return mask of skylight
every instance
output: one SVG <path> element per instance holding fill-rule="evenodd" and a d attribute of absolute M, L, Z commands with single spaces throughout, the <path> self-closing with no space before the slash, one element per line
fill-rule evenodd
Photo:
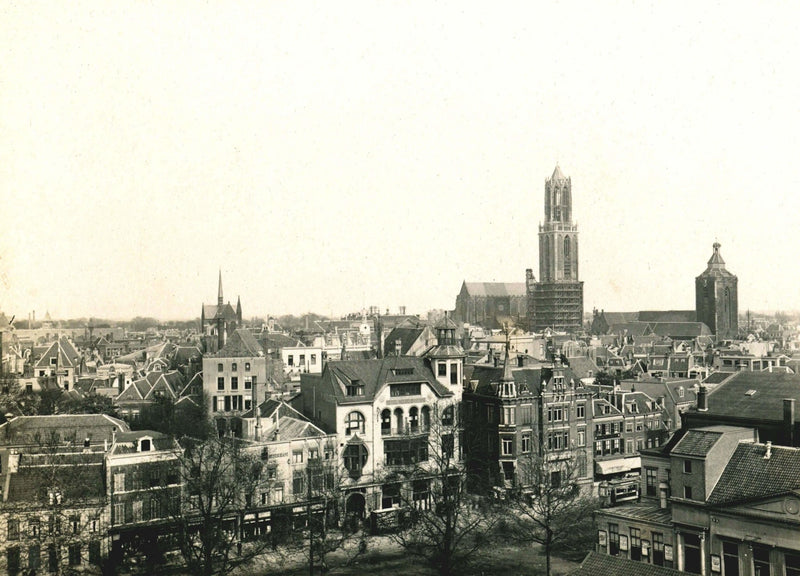
<path fill-rule="evenodd" d="M 754 389 L 750 389 L 745 392 L 746 397 L 747 396 L 751 396 L 755 395 L 757 391 Z"/>

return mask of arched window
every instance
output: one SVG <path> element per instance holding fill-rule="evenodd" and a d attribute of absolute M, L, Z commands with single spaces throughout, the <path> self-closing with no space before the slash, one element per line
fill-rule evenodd
<path fill-rule="evenodd" d="M 542 260 L 542 269 L 543 281 L 550 281 L 550 258 L 549 239 L 546 235 L 543 239 Z"/>
<path fill-rule="evenodd" d="M 430 408 L 427 406 L 423 406 L 421 411 L 422 419 L 422 423 L 421 423 L 423 431 L 429 430 L 430 426 Z"/>
<path fill-rule="evenodd" d="M 403 433 L 404 416 L 402 408 L 396 408 L 394 412 L 396 433 Z"/>
<path fill-rule="evenodd" d="M 452 426 L 454 423 L 454 409 L 452 405 L 445 408 L 442 413 L 442 425 L 448 426 Z"/>
<path fill-rule="evenodd" d="M 564 275 L 565 279 L 571 279 L 571 241 L 569 236 L 564 236 Z"/>
<path fill-rule="evenodd" d="M 365 417 L 359 412 L 355 411 L 348 414 L 345 423 L 345 435 L 349 436 L 353 433 L 359 433 L 364 434 L 365 430 Z"/>
<path fill-rule="evenodd" d="M 419 411 L 417 407 L 412 407 L 409 411 L 409 423 L 412 434 L 419 430 Z"/>
<path fill-rule="evenodd" d="M 387 435 L 391 434 L 391 411 L 388 409 L 384 409 L 381 413 L 381 435 Z"/>

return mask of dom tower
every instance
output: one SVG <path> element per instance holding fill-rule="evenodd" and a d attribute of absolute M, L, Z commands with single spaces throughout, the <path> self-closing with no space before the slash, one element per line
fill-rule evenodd
<path fill-rule="evenodd" d="M 573 332 L 582 329 L 583 303 L 583 282 L 579 281 L 578 266 L 578 235 L 577 226 L 572 221 L 572 209 L 571 178 L 565 177 L 557 164 L 551 177 L 545 181 L 545 220 L 539 227 L 539 282 L 535 283 L 529 297 L 532 301 L 529 306 L 529 310 L 532 314 L 531 330 L 542 331 L 548 328 L 557 331 Z"/>
<path fill-rule="evenodd" d="M 738 278 L 726 269 L 725 263 L 720 254 L 720 244 L 716 242 L 713 245 L 713 252 L 705 271 L 696 278 L 696 307 L 697 321 L 705 323 L 718 340 L 736 338 L 738 334 Z"/>

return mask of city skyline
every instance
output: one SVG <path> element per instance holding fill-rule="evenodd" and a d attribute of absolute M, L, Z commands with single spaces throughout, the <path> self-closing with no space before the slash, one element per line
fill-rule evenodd
<path fill-rule="evenodd" d="M 0 7 L 0 94 L 0 187 L 5 206 L 0 217 L 0 307 L 8 316 L 73 317 L 192 319 L 202 303 L 216 303 L 218 270 L 222 270 L 226 301 L 241 298 L 244 317 L 311 312 L 338 315 L 371 306 L 417 313 L 453 306 L 462 281 L 524 282 L 527 267 L 538 277 L 538 227 L 544 217 L 544 185 L 557 163 L 572 180 L 575 221 L 580 229 L 580 278 L 585 283 L 584 310 L 694 309 L 694 279 L 704 270 L 716 240 L 729 270 L 739 277 L 739 310 L 800 310 L 791 261 L 800 234 L 794 222 L 800 202 L 790 191 L 800 183 L 800 167 L 790 157 L 800 126 L 800 81 L 792 74 L 797 45 L 792 8 L 632 5 L 477 8 L 445 3 L 428 6 L 353 4 L 346 10 L 310 3 L 130 5 L 55 3 Z"/>

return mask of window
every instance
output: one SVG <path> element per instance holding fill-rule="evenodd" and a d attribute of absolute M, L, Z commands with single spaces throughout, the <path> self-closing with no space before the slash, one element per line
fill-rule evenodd
<path fill-rule="evenodd" d="M 521 453 L 530 453 L 531 449 L 531 435 L 528 433 L 522 435 L 521 442 Z"/>
<path fill-rule="evenodd" d="M 421 387 L 419 383 L 406 383 L 404 384 L 394 384 L 390 385 L 390 396 L 393 397 L 416 396 L 421 394 Z"/>
<path fill-rule="evenodd" d="M 125 508 L 124 503 L 115 503 L 113 510 L 113 525 L 119 525 L 125 523 Z"/>
<path fill-rule="evenodd" d="M 69 553 L 69 565 L 72 566 L 81 565 L 81 544 L 77 543 L 75 544 L 71 544 L 68 549 Z"/>
<path fill-rule="evenodd" d="M 276 486 L 273 491 L 274 493 L 274 502 L 277 503 L 282 503 L 284 500 L 284 490 L 283 486 Z"/>
<path fill-rule="evenodd" d="M 252 384 L 253 378 L 251 377 L 245 377 L 244 382 L 244 386 L 245 390 L 252 390 Z"/>
<path fill-rule="evenodd" d="M 18 519 L 9 519 L 7 527 L 8 530 L 7 535 L 8 540 L 18 540 L 20 535 L 19 532 L 19 528 L 20 524 Z"/>
<path fill-rule="evenodd" d="M 691 474 L 692 472 L 692 461 L 687 459 L 683 461 L 683 472 L 687 474 Z"/>
<path fill-rule="evenodd" d="M 381 506 L 384 509 L 400 506 L 401 502 L 401 483 L 390 483 L 382 485 Z"/>
<path fill-rule="evenodd" d="M 450 385 L 454 385 L 458 384 L 458 363 L 450 363 Z"/>
<path fill-rule="evenodd" d="M 684 498 L 688 499 L 692 499 L 692 487 L 690 486 L 684 486 Z"/>
<path fill-rule="evenodd" d="M 389 409 L 384 409 L 381 413 L 381 435 L 391 435 L 391 413 Z"/>
<path fill-rule="evenodd" d="M 619 529 L 617 524 L 608 524 L 609 532 L 609 554 L 615 556 L 619 554 Z"/>
<path fill-rule="evenodd" d="M 734 542 L 723 541 L 722 546 L 724 572 L 725 576 L 740 576 L 739 555 L 739 545 Z M 792 572 L 789 559 L 791 555 L 785 554 L 786 564 L 786 576 L 800 576 L 800 562 L 796 563 L 797 570 Z M 800 556 L 795 556 L 796 559 L 800 560 Z"/>
<path fill-rule="evenodd" d="M 657 469 L 648 467 L 645 468 L 646 486 L 646 495 L 653 497 L 657 496 L 658 481 L 657 480 Z"/>
<path fill-rule="evenodd" d="M 359 380 L 353 380 L 348 382 L 346 386 L 346 396 L 364 396 L 365 390 L 363 382 Z"/>
<path fill-rule="evenodd" d="M 412 500 L 415 506 L 419 508 L 427 508 L 430 500 L 430 480 L 414 480 L 412 486 Z"/>
<path fill-rule="evenodd" d="M 344 465 L 351 477 L 357 478 L 361 476 L 362 471 L 367 462 L 368 456 L 366 447 L 361 444 L 350 444 L 344 449 L 343 453 Z"/>
<path fill-rule="evenodd" d="M 515 407 L 503 407 L 503 423 L 507 425 L 515 425 Z"/>
<path fill-rule="evenodd" d="M 409 425 L 411 433 L 415 433 L 419 431 L 419 411 L 417 407 L 412 407 L 409 411 Z"/>
<path fill-rule="evenodd" d="M 81 520 L 80 515 L 71 515 L 69 519 L 70 527 L 72 534 L 78 534 L 80 531 L 80 526 Z"/>
<path fill-rule="evenodd" d="M 428 441 L 427 437 L 422 437 L 418 438 L 389 440 L 384 441 L 385 464 L 388 466 L 406 466 L 411 465 L 428 460 Z M 442 438 L 444 445 L 444 435 Z"/>
<path fill-rule="evenodd" d="M 302 470 L 295 470 L 293 473 L 293 479 L 292 486 L 293 494 L 297 496 L 305 494 L 305 472 Z"/>
<path fill-rule="evenodd" d="M 754 544 L 752 547 L 753 551 L 753 558 L 754 576 L 771 576 L 770 555 L 770 548 L 768 547 Z"/>
<path fill-rule="evenodd" d="M 487 422 L 490 423 L 494 423 L 495 419 L 495 407 L 493 406 L 487 406 L 486 408 L 487 418 Z"/>
<path fill-rule="evenodd" d="M 234 390 L 238 390 L 238 377 L 234 376 L 232 377 L 231 378 L 231 389 Z"/>
<path fill-rule="evenodd" d="M 626 423 L 625 428 L 626 432 L 630 433 L 633 432 L 633 422 L 629 420 Z"/>
<path fill-rule="evenodd" d="M 577 411 L 577 418 L 581 419 L 585 419 L 585 408 L 586 408 L 585 404 L 578 404 L 576 409 Z"/>
<path fill-rule="evenodd" d="M 293 355 L 289 354 L 288 357 L 287 362 L 288 366 L 294 366 L 294 359 Z"/>
<path fill-rule="evenodd" d="M 437 368 L 437 375 L 440 377 L 445 377 L 447 372 L 447 364 L 443 362 L 439 362 Z"/>
<path fill-rule="evenodd" d="M 121 492 L 125 490 L 125 473 L 114 473 L 114 488 L 115 492 Z"/>
<path fill-rule="evenodd" d="M 218 363 L 217 367 L 218 371 L 218 372 L 222 372 L 224 368 L 222 363 Z"/>
<path fill-rule="evenodd" d="M 652 558 L 653 564 L 660 566 L 664 566 L 664 538 L 663 533 L 652 532 L 652 536 L 653 546 Z M 728 574 L 726 569 L 726 575 Z"/>
<path fill-rule="evenodd" d="M 305 354 L 300 354 L 299 357 L 299 364 L 301 367 L 305 365 Z"/>
<path fill-rule="evenodd" d="M 502 455 L 513 455 L 513 439 L 503 438 L 502 441 Z"/>
<path fill-rule="evenodd" d="M 238 366 L 236 362 L 233 362 L 231 365 L 231 371 L 236 372 L 238 371 Z"/>
<path fill-rule="evenodd" d="M 161 518 L 161 503 L 159 499 L 155 497 L 151 497 L 150 502 L 150 519 L 156 519 Z"/>
<path fill-rule="evenodd" d="M 40 522 L 39 518 L 28 518 L 28 533 L 30 537 L 35 539 L 40 536 Z"/>
<path fill-rule="evenodd" d="M 225 381 L 224 377 L 218 377 L 217 382 L 217 390 L 222 392 L 225 388 Z"/>
<path fill-rule="evenodd" d="M 445 408 L 442 413 L 442 425 L 447 426 L 452 426 L 454 423 L 454 408 L 452 405 Z"/>
<path fill-rule="evenodd" d="M 31 572 L 35 573 L 41 566 L 41 549 L 39 544 L 31 544 L 28 549 L 28 567 Z"/>
<path fill-rule="evenodd" d="M 519 412 L 520 412 L 519 416 L 521 424 L 532 424 L 532 406 L 527 404 L 519 406 Z"/>
<path fill-rule="evenodd" d="M 303 462 L 303 451 L 301 450 L 295 450 L 292 454 L 292 463 L 294 464 L 298 464 Z"/>
<path fill-rule="evenodd" d="M 133 518 L 133 522 L 139 522 L 143 520 L 143 501 L 134 501 L 132 506 Z"/>
<path fill-rule="evenodd" d="M 555 407 L 549 407 L 547 413 L 548 411 L 548 422 L 556 422 L 564 420 L 564 411 L 562 406 L 557 406 Z"/>
<path fill-rule="evenodd" d="M 355 433 L 359 433 L 363 434 L 365 431 L 365 417 L 359 412 L 354 411 L 348 414 L 345 424 L 345 435 L 349 436 Z"/>
<path fill-rule="evenodd" d="M 7 549 L 7 565 L 8 573 L 13 575 L 18 573 L 20 569 L 21 562 L 20 561 L 20 549 L 18 546 L 14 546 Z"/>
<path fill-rule="evenodd" d="M 641 536 L 640 529 L 631 527 L 630 530 L 630 555 L 631 559 L 637 561 L 641 560 L 642 556 Z"/>
<path fill-rule="evenodd" d="M 101 552 L 100 542 L 96 540 L 89 542 L 89 561 L 91 564 L 98 565 L 101 563 Z"/>
<path fill-rule="evenodd" d="M 245 365 L 245 371 L 248 372 L 251 370 L 251 364 L 250 362 L 246 362 Z"/>

